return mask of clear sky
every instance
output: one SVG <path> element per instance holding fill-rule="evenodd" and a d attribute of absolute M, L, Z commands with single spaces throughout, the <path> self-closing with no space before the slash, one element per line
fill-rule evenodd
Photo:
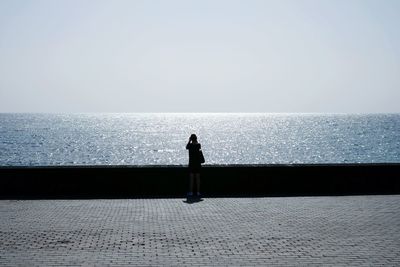
<path fill-rule="evenodd" d="M 317 0 L 313 1 L 297 0 L 256 1 L 250 0 L 155 1 L 147 0 L 108 1 L 96 0 L 0 0 L 0 112 L 332 112 L 347 113 L 400 112 L 400 0 Z"/>

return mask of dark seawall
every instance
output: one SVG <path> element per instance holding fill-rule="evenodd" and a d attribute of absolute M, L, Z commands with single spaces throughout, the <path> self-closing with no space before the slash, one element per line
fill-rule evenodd
<path fill-rule="evenodd" d="M 400 164 L 335 164 L 317 165 L 246 165 L 204 166 L 202 170 L 202 191 L 204 196 L 216 197 L 265 196 L 292 196 L 327 195 L 382 194 L 400 194 Z M 152 197 L 184 197 L 188 186 L 188 172 L 186 167 L 182 166 L 56 166 L 52 167 L 0 167 L 0 199 L 79 198 L 129 198 Z"/>

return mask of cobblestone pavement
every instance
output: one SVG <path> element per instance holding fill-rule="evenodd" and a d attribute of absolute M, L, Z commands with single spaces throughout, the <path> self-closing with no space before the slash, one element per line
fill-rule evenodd
<path fill-rule="evenodd" d="M 116 266 L 125 265 L 156 266 L 165 265 L 169 266 L 184 265 L 196 266 L 279 265 L 286 266 L 291 265 L 374 266 L 379 265 L 400 266 L 400 195 L 394 196 L 309 197 L 269 198 L 215 198 L 192 204 L 184 203 L 182 199 L 87 200 L 72 200 L 0 201 L 0 265 L 9 266 L 85 265 Z"/>

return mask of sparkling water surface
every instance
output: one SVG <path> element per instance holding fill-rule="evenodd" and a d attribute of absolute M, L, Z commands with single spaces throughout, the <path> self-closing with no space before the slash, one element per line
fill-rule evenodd
<path fill-rule="evenodd" d="M 0 117 L 0 166 L 84 165 L 186 165 L 189 157 L 185 147 L 190 133 L 196 133 L 202 146 L 207 164 L 265 164 L 278 163 L 282 164 L 295 163 L 400 163 L 400 114 L 348 115 L 332 114 L 172 114 L 22 114 L 2 113 Z"/>

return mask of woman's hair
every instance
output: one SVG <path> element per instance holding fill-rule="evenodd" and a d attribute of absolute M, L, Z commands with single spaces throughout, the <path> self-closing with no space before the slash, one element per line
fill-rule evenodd
<path fill-rule="evenodd" d="M 190 139 L 190 140 L 195 141 L 197 141 L 197 136 L 195 134 L 191 134 Z"/>

